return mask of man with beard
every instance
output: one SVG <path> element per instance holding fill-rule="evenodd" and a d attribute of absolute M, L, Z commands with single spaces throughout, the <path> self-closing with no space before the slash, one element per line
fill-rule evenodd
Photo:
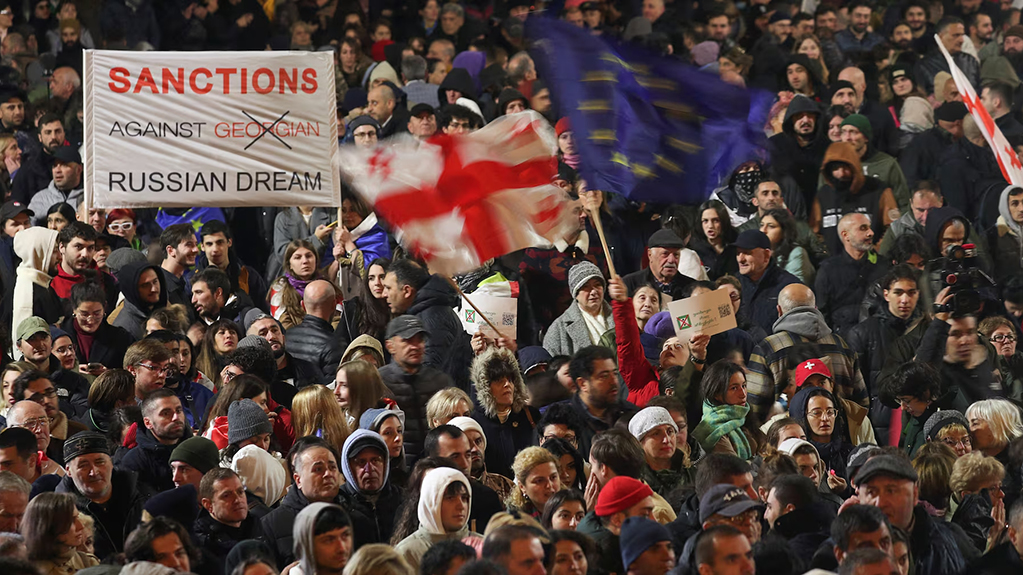
<path fill-rule="evenodd" d="M 835 34 L 835 40 L 839 47 L 848 59 L 856 60 L 859 55 L 870 52 L 876 46 L 883 42 L 884 38 L 878 34 L 868 30 L 872 13 L 871 5 L 865 0 L 855 0 L 848 5 L 849 23 L 847 28 Z"/>
<path fill-rule="evenodd" d="M 678 272 L 680 253 L 685 246 L 685 242 L 669 229 L 661 229 L 652 234 L 647 243 L 647 253 L 650 264 L 649 268 L 626 275 L 623 279 L 631 294 L 642 285 L 653 285 L 658 287 L 662 293 L 669 295 L 673 300 L 682 298 L 681 290 L 696 280 Z"/>
<path fill-rule="evenodd" d="M 860 114 L 868 118 L 872 131 L 871 143 L 878 149 L 895 157 L 899 152 L 900 131 L 896 125 L 888 108 L 866 97 L 867 85 L 865 73 L 859 68 L 850 66 L 841 70 L 838 76 L 839 81 L 832 84 L 833 92 L 832 104 L 842 104 L 850 114 Z M 851 93 L 843 89 L 850 86 L 854 89 Z M 834 101 L 843 94 L 841 103 Z"/>
<path fill-rule="evenodd" d="M 194 228 L 187 224 L 172 224 L 164 229 L 160 236 L 160 245 L 164 255 L 164 259 L 160 265 L 169 304 L 182 304 L 191 312 L 190 301 L 191 297 L 187 283 L 184 279 L 184 274 L 193 267 L 199 253 Z"/>
<path fill-rule="evenodd" d="M 136 436 L 137 446 L 130 448 L 120 447 L 114 457 L 114 462 L 119 468 L 136 472 L 140 483 L 157 492 L 174 489 L 173 472 L 170 463 L 171 454 L 176 446 L 192 435 L 180 400 L 172 389 L 159 389 L 146 396 L 141 405 L 144 428 L 138 428 Z"/>
<path fill-rule="evenodd" d="M 874 234 L 867 215 L 860 213 L 850 213 L 841 218 L 837 227 L 844 250 L 821 263 L 814 287 L 818 308 L 824 316 L 826 322 L 836 333 L 843 334 L 858 323 L 861 304 L 867 291 L 883 270 L 873 249 Z"/>
<path fill-rule="evenodd" d="M 810 98 L 798 94 L 790 101 L 783 123 L 783 131 L 769 138 L 769 146 L 771 161 L 779 173 L 789 174 L 794 178 L 808 204 L 817 191 L 818 170 L 827 148 L 827 139 L 822 136 L 820 129 L 820 110 Z"/>
<path fill-rule="evenodd" d="M 1002 55 L 1007 58 L 1018 75 L 1023 74 L 1023 25 L 1017 25 L 1011 27 L 1005 32 L 1002 44 L 1001 51 Z"/>
<path fill-rule="evenodd" d="M 967 30 L 970 38 L 978 54 L 978 59 L 980 54 L 991 42 L 994 36 L 993 22 L 991 16 L 982 12 L 975 12 L 968 17 L 967 22 Z"/>
<path fill-rule="evenodd" d="M 39 215 L 35 221 L 36 225 L 45 225 L 47 210 L 56 203 L 68 203 L 76 212 L 84 199 L 83 170 L 82 158 L 77 150 L 69 146 L 62 146 L 56 150 L 52 167 L 52 179 L 46 188 L 38 191 L 33 197 L 29 206 L 31 210 Z"/>
<path fill-rule="evenodd" d="M 980 86 L 980 65 L 978 60 L 973 56 L 962 51 L 966 32 L 964 23 L 961 19 L 954 17 L 944 17 L 936 27 L 936 32 L 943 45 L 952 57 L 954 62 L 969 80 L 975 89 Z M 944 56 L 939 49 L 935 48 L 924 58 L 916 64 L 915 73 L 917 84 L 928 94 L 932 94 L 934 90 L 934 78 L 937 73 L 942 71 L 949 73 L 949 68 Z"/>
<path fill-rule="evenodd" d="M 903 5 L 901 17 L 909 26 L 912 36 L 912 49 L 918 54 L 925 54 L 934 48 L 934 26 L 929 19 L 929 9 L 925 0 L 911 0 Z"/>
<path fill-rule="evenodd" d="M 269 343 L 277 366 L 277 376 L 270 384 L 270 394 L 274 400 L 290 409 L 293 397 L 301 387 L 319 383 L 319 368 L 307 361 L 296 357 L 287 351 L 285 335 L 278 321 L 261 310 L 252 309 L 245 316 L 246 335 L 263 338 Z"/>
<path fill-rule="evenodd" d="M 111 323 L 131 333 L 135 338 L 140 339 L 146 335 L 147 317 L 155 310 L 167 306 L 167 295 L 164 283 L 164 275 L 159 266 L 142 261 L 127 264 L 117 271 L 118 282 L 124 297 L 123 304 L 117 316 Z"/>
<path fill-rule="evenodd" d="M 995 80 L 989 80 L 984 83 L 980 95 L 981 102 L 985 109 L 1006 138 L 1012 141 L 1023 137 L 1023 125 L 1011 115 L 1013 103 L 1013 90 L 1011 86 L 1003 82 Z"/>
<path fill-rule="evenodd" d="M 23 91 L 14 86 L 6 86 L 0 89 L 0 134 L 9 135 L 14 135 L 18 142 L 19 147 L 26 149 L 32 145 L 33 131 L 25 122 L 25 104 L 28 98 Z"/>
<path fill-rule="evenodd" d="M 45 189 L 52 178 L 52 165 L 54 161 L 54 153 L 65 144 L 65 130 L 60 116 L 52 113 L 47 113 L 38 121 L 38 139 L 41 145 L 39 149 L 35 149 L 23 156 L 21 168 L 17 172 L 12 183 L 11 198 L 28 205 L 35 194 L 39 191 Z"/>
<path fill-rule="evenodd" d="M 913 37 L 912 30 L 907 22 L 903 21 L 899 21 L 893 28 L 889 40 L 893 47 L 899 52 L 906 52 L 912 50 Z"/>
<path fill-rule="evenodd" d="M 242 291 L 231 293 L 231 281 L 226 273 L 215 267 L 208 267 L 193 276 L 191 280 L 191 302 L 199 318 L 208 325 L 213 323 L 220 319 L 229 319 L 239 324 L 246 313 L 253 308 L 252 301 L 246 293 Z"/>
<path fill-rule="evenodd" d="M 569 365 L 569 374 L 577 387 L 577 391 L 568 402 L 586 424 L 578 438 L 578 447 L 581 455 L 585 458 L 590 458 L 590 448 L 597 434 L 609 430 L 622 418 L 627 418 L 637 411 L 636 406 L 627 401 L 620 401 L 618 382 L 616 375 L 615 352 L 603 346 L 589 346 L 576 351 Z"/>
<path fill-rule="evenodd" d="M 87 280 L 89 276 L 96 275 L 95 280 L 103 285 L 106 296 L 105 309 L 110 312 L 116 302 L 119 290 L 115 281 L 109 274 L 94 272 L 95 264 L 93 260 L 97 235 L 94 229 L 86 223 L 76 221 L 67 225 L 57 236 L 57 245 L 61 258 L 56 275 L 50 284 L 57 296 L 61 298 L 66 317 L 72 313 L 70 298 L 72 287 Z"/>
<path fill-rule="evenodd" d="M 852 145 L 844 142 L 836 142 L 831 145 L 825 155 L 822 172 L 825 183 L 820 189 L 812 207 L 809 222 L 812 229 L 823 236 L 830 253 L 837 254 L 844 250 L 837 231 L 838 221 L 847 214 L 857 212 L 867 214 L 871 222 L 875 237 L 880 237 L 891 223 L 898 218 L 900 213 L 892 191 L 877 178 L 864 175 L 860 159 Z"/>
<path fill-rule="evenodd" d="M 470 444 L 470 458 L 471 470 L 469 475 L 470 479 L 481 483 L 495 492 L 501 501 L 505 500 L 514 488 L 512 480 L 500 474 L 488 472 L 486 468 L 485 458 L 487 439 L 480 424 L 471 417 L 460 416 L 452 419 L 447 423 L 462 430 Z"/>
<path fill-rule="evenodd" d="M 868 119 L 864 116 L 859 114 L 851 114 L 840 125 L 841 141 L 851 144 L 861 160 L 865 175 L 879 178 L 885 186 L 891 188 L 900 209 L 908 208 L 910 201 L 910 193 L 905 178 L 897 161 L 891 156 L 874 148 L 870 141 L 872 137 L 872 129 Z"/>
<path fill-rule="evenodd" d="M 207 407 L 213 402 L 213 392 L 197 381 L 191 381 L 186 378 L 186 374 L 192 362 L 192 345 L 185 335 L 166 330 L 158 330 L 149 334 L 145 339 L 158 341 L 164 345 L 171 357 L 168 367 L 168 374 L 165 380 L 164 388 L 173 391 L 179 399 L 185 412 L 186 422 L 191 429 L 198 429 L 206 412 Z"/>
<path fill-rule="evenodd" d="M 921 181 L 937 179 L 939 160 L 945 151 L 963 136 L 963 119 L 970 112 L 962 102 L 946 102 L 935 109 L 935 126 L 929 130 L 917 135 L 903 151 L 900 157 L 900 166 L 910 188 L 915 188 Z"/>

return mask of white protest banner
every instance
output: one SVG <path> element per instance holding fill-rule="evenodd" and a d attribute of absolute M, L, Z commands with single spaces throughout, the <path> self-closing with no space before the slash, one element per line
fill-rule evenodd
<path fill-rule="evenodd" d="M 668 306 L 677 337 L 684 342 L 689 341 L 694 334 L 714 335 L 728 330 L 737 327 L 736 320 L 728 292 L 723 290 L 715 290 L 701 295 L 670 302 Z"/>
<path fill-rule="evenodd" d="M 92 207 L 295 206 L 340 206 L 340 181 L 337 173 L 338 143 L 333 53 L 327 52 L 143 52 L 86 50 L 84 62 L 86 200 Z"/>
<path fill-rule="evenodd" d="M 474 293 L 469 295 L 478 309 L 495 325 L 500 329 L 504 337 L 514 338 L 517 332 L 517 298 L 501 297 L 479 293 Z M 460 319 L 466 332 L 472 335 L 481 330 L 486 337 L 493 339 L 497 336 L 480 314 L 479 315 L 463 297 L 462 306 L 458 313 Z"/>

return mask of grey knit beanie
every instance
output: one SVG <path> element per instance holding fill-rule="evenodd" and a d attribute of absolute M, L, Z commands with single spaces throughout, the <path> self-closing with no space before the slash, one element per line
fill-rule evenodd
<path fill-rule="evenodd" d="M 239 340 L 237 347 L 240 348 L 252 347 L 265 349 L 272 354 L 273 350 L 271 344 L 264 338 L 254 335 L 247 335 Z"/>
<path fill-rule="evenodd" d="M 969 425 L 967 420 L 963 414 L 956 410 L 939 410 L 930 416 L 925 423 L 923 428 L 924 436 L 927 441 L 932 441 L 937 440 L 937 437 L 941 430 L 949 425 L 958 424 L 969 430 Z"/>
<path fill-rule="evenodd" d="M 228 415 L 228 443 L 235 444 L 263 433 L 272 433 L 272 426 L 267 415 L 260 406 L 250 399 L 243 399 L 234 402 L 229 406 Z"/>
<path fill-rule="evenodd" d="M 599 278 L 606 287 L 606 281 L 601 271 L 596 265 L 589 261 L 583 261 L 570 268 L 568 276 L 568 283 L 573 299 L 585 284 L 592 278 Z"/>
<path fill-rule="evenodd" d="M 147 261 L 146 255 L 139 251 L 129 247 L 123 247 L 112 251 L 107 258 L 107 266 L 112 273 L 116 275 L 119 270 L 130 263 Z"/>

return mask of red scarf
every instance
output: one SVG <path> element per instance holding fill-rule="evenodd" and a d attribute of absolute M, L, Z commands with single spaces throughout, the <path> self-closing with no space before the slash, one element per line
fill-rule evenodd
<path fill-rule="evenodd" d="M 87 364 L 94 338 L 94 334 L 85 333 L 80 327 L 76 319 L 73 320 L 73 325 L 76 336 L 78 348 L 81 352 Z"/>

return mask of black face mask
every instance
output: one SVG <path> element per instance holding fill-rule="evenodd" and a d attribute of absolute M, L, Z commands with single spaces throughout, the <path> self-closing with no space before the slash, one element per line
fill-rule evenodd
<path fill-rule="evenodd" d="M 743 173 L 736 174 L 734 187 L 735 191 L 741 202 L 745 204 L 749 204 L 755 196 L 756 190 L 761 180 L 761 173 L 759 169 Z"/>
<path fill-rule="evenodd" d="M 847 180 L 835 179 L 834 178 L 832 184 L 836 191 L 843 192 L 850 191 L 852 183 L 852 179 L 851 178 Z"/>

